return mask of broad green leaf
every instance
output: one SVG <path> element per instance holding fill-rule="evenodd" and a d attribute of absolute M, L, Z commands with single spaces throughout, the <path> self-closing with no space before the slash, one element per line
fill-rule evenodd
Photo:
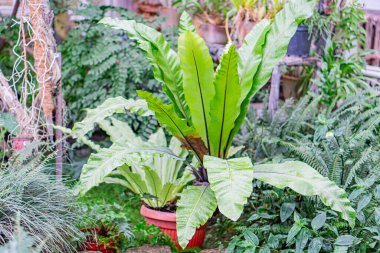
<path fill-rule="evenodd" d="M 146 147 L 133 147 L 113 145 L 111 147 L 106 149 L 102 149 L 97 153 L 91 154 L 86 165 L 83 166 L 82 171 L 80 178 L 80 190 L 83 194 L 93 187 L 97 186 L 104 181 L 106 177 L 110 175 L 113 170 L 125 164 L 131 165 L 130 164 L 137 159 L 140 159 L 137 153 L 145 152 L 156 153 L 160 153 L 165 154 L 171 156 L 176 159 L 182 159 L 171 152 L 169 149 L 160 147 L 153 147 L 150 145 Z"/>
<path fill-rule="evenodd" d="M 227 154 L 225 148 L 227 144 L 230 133 L 234 126 L 234 120 L 238 117 L 240 104 L 239 102 L 241 90 L 239 83 L 239 78 L 237 68 L 238 55 L 236 51 L 236 46 L 233 44 L 228 44 L 225 49 L 221 58 L 221 62 L 216 72 L 216 75 L 214 81 L 215 95 L 211 101 L 211 120 L 210 129 L 212 129 L 209 134 L 210 140 L 210 154 L 221 158 L 226 158 Z"/>
<path fill-rule="evenodd" d="M 163 103 L 160 99 L 154 96 L 150 93 L 145 91 L 137 91 L 137 94 L 148 102 L 149 109 L 155 112 L 155 115 L 158 121 L 165 127 L 166 127 L 171 134 L 176 137 L 189 148 L 191 148 L 196 154 L 201 161 L 206 149 L 201 139 L 195 131 L 193 127 L 188 126 L 185 120 L 180 118 L 175 112 L 172 104 L 167 105 Z"/>
<path fill-rule="evenodd" d="M 245 230 L 243 233 L 244 239 L 250 243 L 251 245 L 258 246 L 259 244 L 259 239 L 253 232 L 249 230 Z"/>
<path fill-rule="evenodd" d="M 289 231 L 287 237 L 286 243 L 289 244 L 297 235 L 301 230 L 302 228 L 303 227 L 296 223 L 295 222 Z"/>
<path fill-rule="evenodd" d="M 316 238 L 312 239 L 310 243 L 309 244 L 308 249 L 308 253 L 319 253 L 323 245 L 323 239 L 318 237 L 319 238 Z"/>
<path fill-rule="evenodd" d="M 116 29 L 121 29 L 127 31 L 131 39 L 137 40 L 139 46 L 145 53 L 147 58 L 153 66 L 153 72 L 156 79 L 163 83 L 163 90 L 171 100 L 176 111 L 180 116 L 182 118 L 188 119 L 188 109 L 183 95 L 182 72 L 180 68 L 178 55 L 171 49 L 169 43 L 166 42 L 163 34 L 154 29 L 143 24 L 137 23 L 133 20 L 119 20 L 106 17 L 99 22 L 108 25 Z"/>
<path fill-rule="evenodd" d="M 336 245 L 343 246 L 350 246 L 354 243 L 355 237 L 351 235 L 343 235 L 339 236 L 336 240 L 334 244 Z"/>
<path fill-rule="evenodd" d="M 106 132 L 107 135 L 109 136 L 112 143 L 117 144 L 121 146 L 132 143 L 137 144 L 142 144 L 143 142 L 141 138 L 137 136 L 136 135 L 130 127 L 128 123 L 119 120 L 115 118 L 112 117 L 108 120 L 103 120 L 99 122 L 99 127 Z"/>
<path fill-rule="evenodd" d="M 180 18 L 178 31 L 180 36 L 182 34 L 186 31 L 188 31 L 195 32 L 195 28 L 193 24 L 192 20 L 189 14 L 185 11 L 184 11 L 181 16 Z"/>
<path fill-rule="evenodd" d="M 144 166 L 143 169 L 145 173 L 145 179 L 148 190 L 151 195 L 155 197 L 156 198 L 152 201 L 155 201 L 157 206 L 159 206 L 163 203 L 158 203 L 159 199 L 158 199 L 162 191 L 162 187 L 161 180 L 157 173 L 157 172 L 150 168 Z"/>
<path fill-rule="evenodd" d="M 311 225 L 314 231 L 316 231 L 324 226 L 327 218 L 325 212 L 323 212 L 319 214 L 311 221 Z"/>
<path fill-rule="evenodd" d="M 204 166 L 207 170 L 209 180 L 211 189 L 214 191 L 220 212 L 231 220 L 235 221 L 239 218 L 248 199 L 252 191 L 253 167 L 249 158 L 237 158 L 226 160 L 210 156 L 204 156 Z"/>
<path fill-rule="evenodd" d="M 206 147 L 210 147 L 209 138 L 210 125 L 210 103 L 215 93 L 213 85 L 214 72 L 213 65 L 209 50 L 204 41 L 200 36 L 195 33 L 186 30 L 179 38 L 178 43 L 178 52 L 183 73 L 183 87 L 186 101 L 190 110 L 192 123 L 206 145 Z"/>
<path fill-rule="evenodd" d="M 176 219 L 178 240 L 181 247 L 184 249 L 193 236 L 197 228 L 205 224 L 215 211 L 217 206 L 215 196 L 213 192 L 209 186 L 189 186 L 180 194 L 180 198 L 177 203 Z"/>
<path fill-rule="evenodd" d="M 143 116 L 148 116 L 153 114 L 148 109 L 147 103 L 143 100 L 126 99 L 122 97 L 116 97 L 114 98 L 110 98 L 105 101 L 95 109 L 87 109 L 87 115 L 82 121 L 75 123 L 72 132 L 73 137 L 79 138 L 85 135 L 89 132 L 95 128 L 95 124 L 116 113 L 123 113 L 127 110 L 133 112 L 135 112 Z"/>
<path fill-rule="evenodd" d="M 304 249 L 309 239 L 310 235 L 308 232 L 309 231 L 305 228 L 303 228 L 297 236 L 296 241 L 296 253 L 303 253 L 303 249 Z"/>
<path fill-rule="evenodd" d="M 372 194 L 367 194 L 363 196 L 358 202 L 357 209 L 356 211 L 359 212 L 363 210 L 371 201 L 372 197 Z"/>
<path fill-rule="evenodd" d="M 288 187 L 300 194 L 307 196 L 311 196 L 315 195 L 319 196 L 323 203 L 332 209 L 342 214 L 342 218 L 349 222 L 352 227 L 355 224 L 356 212 L 351 206 L 346 193 L 343 189 L 339 188 L 335 183 L 324 177 L 311 167 L 303 162 L 292 161 L 279 164 L 272 164 L 254 165 L 254 178 L 255 178 L 279 188 L 283 188 Z"/>
<path fill-rule="evenodd" d="M 284 203 L 281 205 L 280 214 L 280 218 L 281 222 L 285 222 L 293 213 L 295 209 L 295 203 Z"/>
<path fill-rule="evenodd" d="M 253 80 L 252 88 L 250 92 L 251 97 L 267 83 L 271 76 L 273 69 L 283 58 L 286 54 L 289 42 L 296 32 L 298 25 L 304 20 L 310 17 L 313 12 L 314 1 L 308 0 L 291 0 L 284 5 L 282 10 L 278 12 L 274 19 L 274 23 L 272 24 L 271 28 L 266 37 L 266 41 L 263 50 L 263 57 L 259 68 Z"/>
<path fill-rule="evenodd" d="M 242 46 L 238 51 L 238 71 L 240 80 L 241 92 L 239 105 L 240 103 L 239 115 L 235 122 L 234 127 L 228 141 L 227 149 L 231 146 L 232 140 L 235 135 L 239 130 L 244 120 L 248 110 L 251 98 L 249 93 L 252 88 L 252 84 L 253 78 L 257 71 L 261 62 L 262 58 L 262 52 L 265 41 L 266 35 L 270 28 L 270 20 L 263 20 L 254 27 L 247 35 Z"/>

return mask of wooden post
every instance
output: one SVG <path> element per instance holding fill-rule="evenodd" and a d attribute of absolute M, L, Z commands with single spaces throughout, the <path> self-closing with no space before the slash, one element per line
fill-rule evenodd
<path fill-rule="evenodd" d="M 273 70 L 271 80 L 270 91 L 268 105 L 268 111 L 270 116 L 273 117 L 273 116 L 278 108 L 278 104 L 280 93 L 280 86 L 281 76 L 280 65 L 276 65 Z"/>
<path fill-rule="evenodd" d="M 55 132 L 56 154 L 56 179 L 59 181 L 63 180 L 62 179 L 63 161 L 63 145 L 62 141 L 63 135 L 62 131 L 56 128 Z M 63 117 L 64 103 L 62 89 L 62 85 L 61 78 L 57 84 L 57 90 L 55 98 L 56 98 L 55 119 L 55 125 L 59 126 L 63 126 Z M 60 67 L 61 65 L 61 56 L 59 53 L 58 60 Z"/>

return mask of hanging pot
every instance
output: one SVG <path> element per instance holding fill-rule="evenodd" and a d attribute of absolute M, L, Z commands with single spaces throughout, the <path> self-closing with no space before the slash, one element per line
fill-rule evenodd
<path fill-rule="evenodd" d="M 152 224 L 160 228 L 160 230 L 169 236 L 173 241 L 178 249 L 182 249 L 178 243 L 176 223 L 176 213 L 165 212 L 154 210 L 149 208 L 144 205 L 142 205 L 140 212 L 145 218 L 147 224 Z M 193 237 L 189 242 L 186 248 L 193 248 L 195 247 L 202 248 L 203 243 L 205 238 L 206 230 L 206 226 L 204 225 L 197 229 Z"/>
<path fill-rule="evenodd" d="M 311 41 L 309 38 L 308 27 L 303 25 L 299 25 L 295 34 L 290 41 L 287 51 L 287 55 L 290 56 L 298 56 L 302 57 L 309 56 L 310 52 L 311 45 Z"/>

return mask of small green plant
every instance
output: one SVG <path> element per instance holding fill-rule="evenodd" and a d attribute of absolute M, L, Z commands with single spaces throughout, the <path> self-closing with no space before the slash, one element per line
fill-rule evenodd
<path fill-rule="evenodd" d="M 272 22 L 264 19 L 247 36 L 244 44 L 237 52 L 235 44 L 228 43 L 215 73 L 209 51 L 203 39 L 194 32 L 194 27 L 188 14 L 183 13 L 179 27 L 178 54 L 171 50 L 163 35 L 153 29 L 130 20 L 117 20 L 105 18 L 101 22 L 118 29 L 126 30 L 131 38 L 136 40 L 153 66 L 156 79 L 163 82 L 163 89 L 171 103 L 166 104 L 149 92 L 139 90 L 138 95 L 146 100 L 149 108 L 154 112 L 157 119 L 172 135 L 178 138 L 187 149 L 191 150 L 198 160 L 199 165 L 194 171 L 195 181 L 194 185 L 186 187 L 182 192 L 178 201 L 176 213 L 179 244 L 184 248 L 193 236 L 197 228 L 207 222 L 213 214 L 217 207 L 222 214 L 235 222 L 240 216 L 252 190 L 252 179 L 258 179 L 280 188 L 289 187 L 299 193 L 308 196 L 319 195 L 324 203 L 342 214 L 343 218 L 353 226 L 356 213 L 350 205 L 345 192 L 305 163 L 299 162 L 292 162 L 277 164 L 265 164 L 253 166 L 249 157 L 229 159 L 231 145 L 234 137 L 238 132 L 247 113 L 251 98 L 269 80 L 274 66 L 285 56 L 287 47 L 300 22 L 311 15 L 314 3 L 306 1 L 291 1 L 285 5 Z M 114 160 L 122 153 L 114 154 Z M 120 160 L 120 164 L 126 163 Z"/>

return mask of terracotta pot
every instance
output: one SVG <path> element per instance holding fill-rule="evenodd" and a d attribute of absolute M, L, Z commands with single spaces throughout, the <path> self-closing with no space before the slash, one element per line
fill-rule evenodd
<path fill-rule="evenodd" d="M 165 212 L 154 210 L 149 208 L 144 205 L 142 205 L 140 212 L 146 219 L 147 224 L 152 224 L 160 228 L 160 230 L 168 235 L 173 241 L 178 249 L 182 249 L 178 242 L 176 224 L 176 214 L 174 213 Z M 197 229 L 193 237 L 189 242 L 186 248 L 193 248 L 195 247 L 202 248 L 203 243 L 205 238 L 206 230 L 206 226 L 204 225 Z"/>
<path fill-rule="evenodd" d="M 194 25 L 198 34 L 199 34 L 203 37 L 207 44 L 220 44 L 225 45 L 228 41 L 227 34 L 226 36 L 225 26 L 212 24 L 205 22 L 202 18 L 198 16 L 194 16 L 193 19 Z"/>
<path fill-rule="evenodd" d="M 33 138 L 29 137 L 14 137 L 12 140 L 12 146 L 15 151 L 19 151 L 23 149 L 29 144 L 33 141 Z"/>
<path fill-rule="evenodd" d="M 107 244 L 90 241 L 85 241 L 80 245 L 78 249 L 81 251 L 91 251 L 105 253 L 113 253 L 115 252 L 114 245 L 115 247 L 115 242 L 113 241 L 108 242 Z M 82 232 L 87 232 L 94 233 L 94 232 L 98 235 L 102 234 L 101 233 L 101 229 L 99 228 L 88 228 L 86 229 L 81 229 Z"/>
<path fill-rule="evenodd" d="M 177 8 L 161 6 L 158 11 L 159 16 L 165 17 L 165 21 L 161 26 L 162 29 L 165 29 L 170 28 L 176 26 L 178 26 L 180 17 L 179 13 Z"/>

